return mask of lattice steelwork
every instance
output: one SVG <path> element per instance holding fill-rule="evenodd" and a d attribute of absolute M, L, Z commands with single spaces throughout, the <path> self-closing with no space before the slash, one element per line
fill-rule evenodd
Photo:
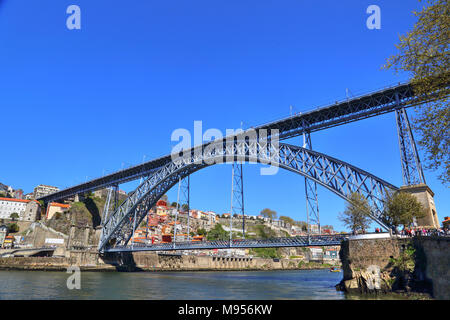
<path fill-rule="evenodd" d="M 107 189 L 108 191 L 107 196 L 103 210 L 101 223 L 103 226 L 103 224 L 108 218 L 109 214 L 111 210 L 111 205 L 113 194 L 113 187 L 108 187 Z M 114 207 L 113 209 L 115 209 Z"/>
<path fill-rule="evenodd" d="M 236 239 L 231 242 L 227 240 L 204 241 L 198 242 L 190 241 L 171 243 L 164 243 L 151 245 L 139 244 L 132 247 L 126 245 L 124 246 L 118 246 L 104 249 L 104 252 L 115 252 L 138 251 L 162 251 L 185 250 L 221 249 L 240 248 L 266 248 L 289 247 L 322 246 L 333 246 L 340 245 L 342 241 L 348 239 L 349 235 L 347 234 L 337 234 L 333 235 L 324 235 L 300 236 L 283 238 L 263 239 Z"/>
<path fill-rule="evenodd" d="M 413 135 L 405 108 L 402 108 L 395 111 L 398 135 L 401 159 L 403 181 L 405 185 L 413 185 L 423 183 L 425 183 L 425 179 Z"/>
<path fill-rule="evenodd" d="M 383 200 L 388 190 L 398 190 L 395 186 L 363 170 L 324 154 L 296 146 L 272 143 L 268 140 L 233 139 L 231 145 L 224 141 L 216 141 L 213 147 L 205 148 L 203 152 L 189 153 L 169 163 L 158 170 L 142 183 L 110 217 L 105 223 L 101 239 L 99 243 L 99 251 L 118 245 L 123 246 L 127 244 L 131 236 L 134 222 L 138 225 L 150 208 L 155 205 L 157 200 L 181 179 L 203 168 L 216 163 L 241 161 L 271 164 L 302 175 L 309 178 L 345 199 L 348 200 L 352 192 L 358 192 L 364 195 L 374 209 L 370 217 L 385 228 L 389 227 L 383 216 Z"/>
<path fill-rule="evenodd" d="M 187 215 L 187 231 L 188 239 L 190 239 L 190 218 L 189 214 L 190 208 L 190 176 L 188 176 L 183 179 L 182 178 L 180 189 L 181 192 L 180 197 L 180 201 L 181 211 L 185 212 Z M 184 206 L 186 203 L 186 208 L 183 208 L 183 204 Z"/>
<path fill-rule="evenodd" d="M 243 177 L 243 167 L 242 163 L 236 162 L 232 164 L 232 174 L 231 205 L 230 228 L 232 227 L 232 216 L 235 214 L 242 217 L 242 228 L 243 238 L 245 238 L 245 221 L 244 200 Z"/>
<path fill-rule="evenodd" d="M 265 124 L 254 128 L 257 130 L 263 129 L 272 130 L 277 129 L 279 140 L 285 139 L 301 135 L 306 131 L 313 132 L 394 111 L 400 107 L 409 107 L 424 102 L 414 95 L 411 84 L 407 83 L 350 99 L 338 102 L 325 107 L 319 108 L 283 119 Z M 47 202 L 58 200 L 70 197 L 74 195 L 103 188 L 115 184 L 119 184 L 138 179 L 143 176 L 150 176 L 171 162 L 171 155 L 167 155 L 162 157 L 86 182 L 57 192 L 38 199 Z M 204 148 L 213 142 L 209 142 L 199 147 Z M 432 97 L 430 94 L 430 101 Z"/>
<path fill-rule="evenodd" d="M 314 180 L 310 180 L 305 177 L 305 192 L 306 204 L 307 226 L 307 231 L 308 235 L 311 235 L 311 224 L 318 224 L 318 233 L 321 234 L 320 220 L 319 207 L 317 191 L 317 184 Z M 303 148 L 308 148 L 306 149 L 312 150 L 311 137 L 309 131 L 303 134 L 304 140 Z"/>

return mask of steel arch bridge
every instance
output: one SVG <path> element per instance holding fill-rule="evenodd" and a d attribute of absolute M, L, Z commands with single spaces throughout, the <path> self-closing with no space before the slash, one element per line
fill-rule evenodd
<path fill-rule="evenodd" d="M 351 193 L 356 192 L 363 194 L 374 210 L 368 215 L 384 228 L 389 229 L 389 225 L 383 217 L 383 200 L 387 192 L 399 189 L 395 186 L 367 172 L 348 163 L 315 151 L 292 145 L 280 143 L 274 143 L 269 139 L 262 139 L 258 137 L 254 139 L 234 137 L 232 142 L 221 140 L 216 141 L 207 147 L 189 151 L 189 154 L 185 154 L 166 164 L 151 174 L 110 216 L 106 216 L 98 248 L 102 252 L 125 251 L 126 246 L 133 234 L 135 229 L 149 211 L 156 203 L 158 199 L 183 178 L 201 169 L 218 163 L 247 162 L 268 164 L 282 168 L 301 175 L 316 182 L 349 202 Z M 296 246 L 309 245 L 302 238 L 289 243 L 286 243 L 277 246 Z M 225 244 L 211 244 L 212 248 L 223 248 Z M 193 249 L 193 246 L 182 246 L 178 249 Z M 328 246 L 342 240 L 335 238 Z M 247 247 L 250 245 L 243 243 L 239 247 Z M 326 244 L 320 238 L 316 242 Z"/>

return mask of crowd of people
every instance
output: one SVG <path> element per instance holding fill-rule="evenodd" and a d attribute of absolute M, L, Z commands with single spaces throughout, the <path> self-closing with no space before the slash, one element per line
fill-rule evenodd
<path fill-rule="evenodd" d="M 450 236 L 450 229 L 449 227 L 439 228 L 438 229 L 434 228 L 414 227 L 405 227 L 400 231 L 399 232 L 397 228 L 393 233 L 398 235 L 411 237 L 418 236 Z M 381 228 L 376 228 L 374 233 L 379 233 L 383 232 Z"/>
<path fill-rule="evenodd" d="M 450 236 L 450 230 L 448 227 L 435 229 L 428 228 L 419 228 L 421 227 L 415 228 L 408 228 L 404 227 L 399 233 L 400 235 L 405 236 L 411 237 L 418 236 Z"/>

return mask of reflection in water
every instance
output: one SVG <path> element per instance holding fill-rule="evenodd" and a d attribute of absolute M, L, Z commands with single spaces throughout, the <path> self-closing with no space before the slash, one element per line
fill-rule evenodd
<path fill-rule="evenodd" d="M 347 297 L 341 292 L 336 291 L 334 286 L 341 280 L 342 273 L 332 273 L 327 270 L 295 270 L 297 271 L 207 272 L 143 272 L 131 273 L 109 272 L 81 272 L 81 290 L 67 290 L 66 280 L 71 275 L 63 272 L 17 271 L 0 271 L 0 299 L 171 299 L 200 299 L 204 300 L 219 299 L 234 299 L 238 300 L 261 299 L 343 299 L 355 297 Z"/>

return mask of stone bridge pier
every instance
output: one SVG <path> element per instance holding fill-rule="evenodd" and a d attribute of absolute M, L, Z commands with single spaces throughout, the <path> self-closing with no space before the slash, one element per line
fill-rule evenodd
<path fill-rule="evenodd" d="M 411 194 L 415 196 L 420 203 L 424 206 L 426 213 L 425 218 L 418 219 L 417 224 L 422 227 L 429 228 L 439 228 L 440 224 L 438 218 L 434 201 L 434 194 L 430 188 L 425 184 L 421 184 L 405 186 L 400 187 L 400 191 L 403 191 Z"/>

